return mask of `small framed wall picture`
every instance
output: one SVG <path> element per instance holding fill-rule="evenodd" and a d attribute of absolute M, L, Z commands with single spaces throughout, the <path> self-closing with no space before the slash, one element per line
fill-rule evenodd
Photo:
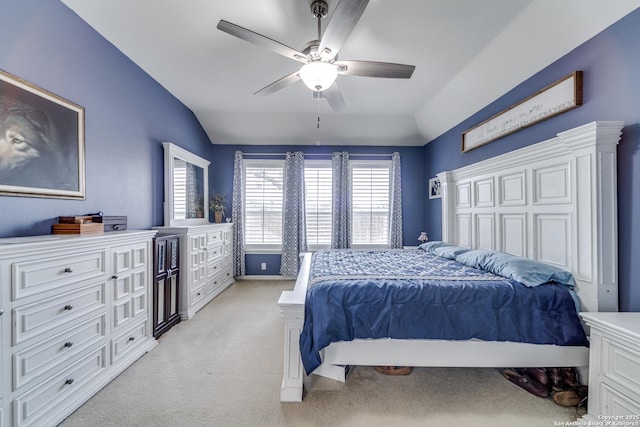
<path fill-rule="evenodd" d="M 432 199 L 441 198 L 441 187 L 440 182 L 438 177 L 429 179 L 428 190 L 429 188 L 429 199 Z"/>

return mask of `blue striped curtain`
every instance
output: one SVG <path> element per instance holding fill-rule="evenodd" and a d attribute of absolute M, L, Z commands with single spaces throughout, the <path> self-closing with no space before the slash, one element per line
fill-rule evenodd
<path fill-rule="evenodd" d="M 331 249 L 338 249 L 349 248 L 351 245 L 351 188 L 350 180 L 349 159 L 349 152 L 336 152 L 332 154 L 332 171 L 333 179 L 332 202 L 332 226 Z"/>
<path fill-rule="evenodd" d="M 402 233 L 402 208 L 401 185 L 401 167 L 400 156 L 398 152 L 392 154 L 391 183 L 391 196 L 389 238 L 389 248 L 402 248 L 403 244 Z"/>
<path fill-rule="evenodd" d="M 294 278 L 298 273 L 300 262 L 300 252 L 307 252 L 306 229 L 304 173 L 304 157 L 302 152 L 287 152 L 285 160 L 283 197 L 282 248 L 280 275 Z"/>
<path fill-rule="evenodd" d="M 232 198 L 232 220 L 234 224 L 233 243 L 234 271 L 234 276 L 241 276 L 245 275 L 245 261 L 244 238 L 244 184 L 243 161 L 243 155 L 241 151 L 235 151 L 233 183 Z"/>

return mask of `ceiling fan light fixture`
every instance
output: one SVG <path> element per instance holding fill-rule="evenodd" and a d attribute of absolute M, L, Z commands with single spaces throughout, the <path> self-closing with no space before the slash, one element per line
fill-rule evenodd
<path fill-rule="evenodd" d="M 333 84 L 337 77 L 338 73 L 337 67 L 331 63 L 320 61 L 312 61 L 302 66 L 299 72 L 300 77 L 306 86 L 313 91 L 323 91 L 329 88 Z"/>

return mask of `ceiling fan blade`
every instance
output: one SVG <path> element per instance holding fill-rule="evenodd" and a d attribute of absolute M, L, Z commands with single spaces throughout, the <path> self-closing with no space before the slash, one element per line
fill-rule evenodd
<path fill-rule="evenodd" d="M 335 58 L 341 48 L 359 20 L 368 4 L 369 0 L 341 0 L 337 5 L 329 22 L 326 27 L 318 48 L 320 55 L 329 59 Z M 328 48 L 328 52 L 324 51 Z"/>
<path fill-rule="evenodd" d="M 393 78 L 400 78 L 407 79 L 411 77 L 416 66 L 410 65 L 382 62 L 362 61 L 336 61 L 335 63 L 338 67 L 339 74 L 363 76 L 370 77 Z"/>
<path fill-rule="evenodd" d="M 310 62 L 307 55 L 272 39 L 260 34 L 221 19 L 217 26 L 218 29 L 229 34 L 254 44 L 267 48 L 274 52 L 299 62 L 304 63 Z"/>
<path fill-rule="evenodd" d="M 334 112 L 340 112 L 344 110 L 346 106 L 345 107 L 345 102 L 340 90 L 339 89 L 335 81 L 328 89 L 323 92 L 324 96 Z"/>
<path fill-rule="evenodd" d="M 300 80 L 299 71 L 296 71 L 292 73 L 279 79 L 254 93 L 254 95 L 260 94 L 261 95 L 267 95 L 275 92 L 285 87 L 295 83 Z"/>

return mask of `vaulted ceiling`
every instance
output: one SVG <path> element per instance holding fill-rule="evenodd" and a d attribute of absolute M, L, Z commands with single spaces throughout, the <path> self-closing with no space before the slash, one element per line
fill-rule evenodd
<path fill-rule="evenodd" d="M 613 2 L 607 0 L 371 0 L 358 23 L 339 53 L 339 59 L 391 62 L 416 65 L 414 75 L 408 80 L 339 75 L 337 82 L 347 107 L 342 112 L 334 112 L 324 100 L 313 99 L 311 91 L 299 82 L 266 96 L 254 95 L 256 91 L 299 68 L 301 64 L 218 30 L 216 25 L 222 19 L 264 35 L 298 50 L 317 36 L 317 26 L 310 10 L 310 0 L 61 0 L 83 19 L 193 111 L 214 144 L 422 145 L 443 133 L 639 6 L 640 0 Z M 339 0 L 327 0 L 330 17 Z"/>

